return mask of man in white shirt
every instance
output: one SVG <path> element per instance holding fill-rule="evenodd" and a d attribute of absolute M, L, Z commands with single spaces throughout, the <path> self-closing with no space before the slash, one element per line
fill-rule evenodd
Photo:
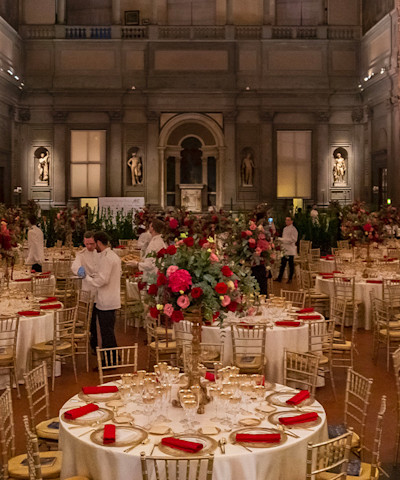
<path fill-rule="evenodd" d="M 94 300 L 96 296 L 96 288 L 88 282 L 88 276 L 94 276 L 98 270 L 98 263 L 99 255 L 96 249 L 96 243 L 94 239 L 94 232 L 90 231 L 85 232 L 83 241 L 85 248 L 76 255 L 76 257 L 71 266 L 72 273 L 82 278 L 82 290 L 85 291 L 90 292 Z M 90 329 L 90 346 L 94 352 L 98 344 L 97 337 L 97 317 L 95 309 L 96 305 L 94 305 Z"/>
<path fill-rule="evenodd" d="M 163 240 L 161 235 L 164 229 L 164 223 L 158 219 L 154 219 L 151 223 L 149 227 L 149 231 L 152 237 L 146 249 L 143 261 L 139 262 L 133 261 L 127 264 L 131 266 L 136 267 L 143 272 L 143 280 L 146 281 L 149 276 L 157 272 L 157 269 L 155 265 L 155 257 L 148 257 L 149 254 L 154 252 L 157 253 L 163 248 L 166 248 L 166 245 Z"/>
<path fill-rule="evenodd" d="M 294 257 L 297 253 L 297 248 L 296 244 L 298 237 L 298 232 L 293 223 L 293 219 L 288 215 L 285 220 L 286 225 L 283 231 L 282 236 L 280 239 L 282 246 L 284 255 L 281 260 L 281 263 L 279 275 L 277 279 L 278 282 L 281 282 L 287 263 L 289 263 L 289 275 L 287 283 L 291 283 L 294 272 Z"/>
<path fill-rule="evenodd" d="M 99 322 L 102 344 L 102 348 L 112 348 L 117 346 L 115 335 L 116 310 L 121 308 L 120 288 L 121 276 L 121 261 L 119 257 L 109 246 L 109 236 L 104 232 L 96 232 L 93 237 L 96 244 L 96 249 L 98 253 L 98 265 L 97 272 L 90 276 L 85 277 L 90 286 L 95 287 L 96 291 L 95 303 L 96 303 L 95 313 Z"/>
<path fill-rule="evenodd" d="M 29 229 L 27 234 L 28 246 L 28 254 L 25 263 L 33 266 L 31 268 L 37 272 L 42 272 L 42 264 L 44 260 L 44 236 L 42 231 L 37 225 L 38 220 L 35 215 L 31 214 L 27 216 L 26 224 Z"/>

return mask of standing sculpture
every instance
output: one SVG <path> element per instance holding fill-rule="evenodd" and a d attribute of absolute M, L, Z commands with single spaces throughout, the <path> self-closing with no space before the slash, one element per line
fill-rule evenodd
<path fill-rule="evenodd" d="M 138 154 L 139 149 L 135 147 L 132 151 L 131 155 L 127 162 L 127 164 L 131 171 L 131 179 L 132 185 L 141 185 L 143 182 L 143 168 L 142 157 L 139 157 Z"/>
<path fill-rule="evenodd" d="M 341 152 L 337 151 L 335 152 L 334 153 L 334 157 L 335 161 L 333 167 L 333 176 L 334 184 L 341 184 L 345 183 L 346 167 L 346 161 Z"/>
<path fill-rule="evenodd" d="M 38 181 L 41 182 L 49 183 L 49 152 L 47 149 L 43 148 L 40 151 L 39 156 L 35 155 L 37 157 L 38 161 L 37 165 L 38 173 Z"/>
<path fill-rule="evenodd" d="M 254 173 L 255 169 L 254 154 L 253 150 L 249 147 L 247 147 L 242 150 L 241 155 L 242 159 L 241 162 L 241 176 L 242 186 L 254 186 Z"/>

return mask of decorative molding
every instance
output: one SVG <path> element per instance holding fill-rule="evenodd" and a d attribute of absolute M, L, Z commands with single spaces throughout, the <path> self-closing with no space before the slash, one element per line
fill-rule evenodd
<path fill-rule="evenodd" d="M 15 106 L 16 105 L 9 105 L 8 107 L 8 111 L 9 117 L 13 120 L 15 120 L 15 118 L 17 110 Z"/>
<path fill-rule="evenodd" d="M 29 122 L 31 118 L 31 113 L 29 108 L 20 108 L 18 112 L 18 118 L 20 122 Z"/>
<path fill-rule="evenodd" d="M 116 121 L 114 122 L 119 122 L 123 120 L 124 115 L 124 111 L 122 110 L 116 110 L 112 111 L 108 111 L 107 113 L 109 117 L 111 122 Z"/>
<path fill-rule="evenodd" d="M 274 116 L 275 116 L 275 112 L 271 111 L 260 111 L 259 114 L 260 121 L 270 123 L 268 122 L 273 122 Z"/>
<path fill-rule="evenodd" d="M 352 112 L 352 119 L 354 123 L 359 123 L 363 120 L 364 116 L 364 111 L 362 107 L 358 107 L 360 108 L 354 108 Z"/>
<path fill-rule="evenodd" d="M 225 112 L 223 113 L 225 122 L 228 123 L 234 123 L 238 114 L 238 112 L 237 110 L 233 110 L 231 111 Z"/>
<path fill-rule="evenodd" d="M 69 113 L 70 112 L 64 111 L 53 111 L 52 113 L 54 122 L 57 123 L 62 123 L 66 121 L 68 117 Z"/>
<path fill-rule="evenodd" d="M 316 121 L 318 122 L 325 123 L 329 122 L 330 116 L 330 112 L 328 111 L 319 111 L 315 113 Z"/>
<path fill-rule="evenodd" d="M 148 122 L 157 122 L 159 119 L 159 113 L 154 111 L 147 111 L 146 113 Z"/>

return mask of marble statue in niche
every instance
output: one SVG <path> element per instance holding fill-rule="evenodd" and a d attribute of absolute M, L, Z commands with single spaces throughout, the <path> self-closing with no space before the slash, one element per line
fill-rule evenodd
<path fill-rule="evenodd" d="M 346 163 L 348 156 L 347 150 L 339 146 L 333 153 L 334 162 L 332 171 L 333 175 L 333 181 L 334 185 L 346 185 L 346 172 L 347 168 Z"/>
<path fill-rule="evenodd" d="M 36 180 L 35 183 L 42 185 L 49 185 L 50 156 L 49 150 L 44 147 L 40 147 L 35 151 L 34 155 L 36 166 L 37 172 L 35 175 Z"/>
<path fill-rule="evenodd" d="M 254 158 L 254 150 L 250 147 L 244 147 L 241 152 L 241 182 L 242 186 L 253 186 L 254 184 L 255 163 Z"/>
<path fill-rule="evenodd" d="M 139 147 L 132 147 L 128 153 L 128 159 L 127 164 L 130 170 L 131 176 L 131 183 L 134 187 L 134 185 L 143 185 L 143 165 L 142 156 L 139 156 Z"/>

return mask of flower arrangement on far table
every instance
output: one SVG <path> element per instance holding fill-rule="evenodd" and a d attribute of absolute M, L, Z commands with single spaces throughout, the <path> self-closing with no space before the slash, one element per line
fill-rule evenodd
<path fill-rule="evenodd" d="M 9 229 L 6 221 L 3 218 L 0 223 L 0 259 L 4 262 L 5 268 L 4 277 L 8 286 L 9 281 L 10 277 L 9 267 L 13 268 L 15 260 L 13 245 L 12 235 Z"/>
<path fill-rule="evenodd" d="M 353 246 L 357 243 L 368 244 L 368 245 L 373 242 L 382 242 L 382 232 L 383 224 L 381 221 L 377 212 L 369 213 L 366 209 L 365 203 L 357 201 L 350 205 L 344 214 L 341 227 L 343 237 L 349 239 Z"/>

